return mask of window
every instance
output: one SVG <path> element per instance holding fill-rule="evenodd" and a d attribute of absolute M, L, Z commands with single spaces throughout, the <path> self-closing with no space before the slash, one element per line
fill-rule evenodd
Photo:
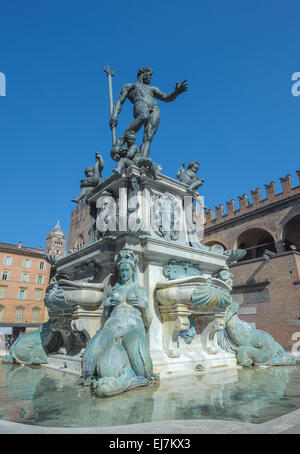
<path fill-rule="evenodd" d="M 39 264 L 39 268 L 40 270 L 44 270 L 45 268 L 45 262 L 40 262 Z"/>
<path fill-rule="evenodd" d="M 4 260 L 4 264 L 7 265 L 11 265 L 12 263 L 12 257 L 10 256 L 6 256 Z"/>
<path fill-rule="evenodd" d="M 4 306 L 1 306 L 0 304 L 0 322 L 4 321 L 3 320 L 4 314 Z"/>
<path fill-rule="evenodd" d="M 42 290 L 40 289 L 36 289 L 35 294 L 35 301 L 40 301 L 42 296 Z"/>
<path fill-rule="evenodd" d="M 25 268 L 29 268 L 31 264 L 31 260 L 27 259 L 25 259 L 24 262 L 24 266 Z"/>
<path fill-rule="evenodd" d="M 2 270 L 2 275 L 1 279 L 4 280 L 8 280 L 9 274 L 9 272 L 5 270 L 3 272 Z"/>
<path fill-rule="evenodd" d="M 22 273 L 21 283 L 22 282 L 27 283 L 29 280 L 29 274 L 25 273 Z"/>
<path fill-rule="evenodd" d="M 15 321 L 17 322 L 21 322 L 23 317 L 23 307 L 20 307 L 16 308 L 16 314 Z"/>
<path fill-rule="evenodd" d="M 37 278 L 37 283 L 39 284 L 43 284 L 44 282 L 44 276 L 42 275 L 38 275 Z"/>
<path fill-rule="evenodd" d="M 32 311 L 32 322 L 37 322 L 39 317 L 40 308 L 33 308 Z"/>
<path fill-rule="evenodd" d="M 5 296 L 6 291 L 6 287 L 4 287 L 0 286 L 0 298 L 4 298 Z"/>
<path fill-rule="evenodd" d="M 26 289 L 19 289 L 19 294 L 18 299 L 23 300 L 25 299 L 26 295 Z"/>

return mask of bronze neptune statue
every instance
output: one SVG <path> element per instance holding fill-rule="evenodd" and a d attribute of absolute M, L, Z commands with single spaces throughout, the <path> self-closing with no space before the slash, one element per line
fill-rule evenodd
<path fill-rule="evenodd" d="M 167 102 L 173 101 L 182 93 L 187 91 L 187 85 L 186 81 L 179 84 L 177 82 L 174 91 L 167 94 L 162 92 L 159 88 L 149 85 L 152 77 L 152 69 L 146 66 L 139 69 L 137 75 L 137 82 L 125 84 L 122 89 L 119 98 L 114 107 L 110 122 L 111 129 L 115 128 L 118 122 L 118 116 L 121 111 L 122 106 L 127 98 L 133 105 L 133 109 L 134 121 L 128 127 L 125 134 L 129 131 L 137 132 L 144 125 L 143 143 L 141 147 L 141 153 L 143 157 L 149 157 L 151 142 L 158 128 L 160 120 L 160 110 L 157 103 L 154 98 Z"/>

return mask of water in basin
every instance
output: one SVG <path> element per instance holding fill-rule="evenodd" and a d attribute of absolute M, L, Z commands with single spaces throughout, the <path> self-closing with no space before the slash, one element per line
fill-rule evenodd
<path fill-rule="evenodd" d="M 80 377 L 42 367 L 23 367 L 15 365 L 0 364 L 0 419 L 35 425 L 62 427 L 103 427 L 164 420 L 187 419 L 216 419 L 237 420 L 254 423 L 261 423 L 300 408 L 300 366 L 237 369 L 210 374 L 162 380 L 159 385 L 152 385 L 109 398 L 103 399 L 94 397 L 89 387 L 79 385 Z"/>

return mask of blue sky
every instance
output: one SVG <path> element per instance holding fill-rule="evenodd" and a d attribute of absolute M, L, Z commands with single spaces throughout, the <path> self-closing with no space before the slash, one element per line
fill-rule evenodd
<path fill-rule="evenodd" d="M 75 205 L 69 201 L 77 195 L 84 168 L 94 164 L 94 151 L 100 152 L 105 160 L 104 177 L 110 176 L 114 163 L 110 158 L 111 134 L 108 125 L 109 117 L 107 79 L 103 72 L 103 64 L 110 64 L 116 72 L 113 83 L 115 101 L 123 84 L 135 81 L 137 69 L 145 64 L 154 68 L 153 83 L 166 93 L 174 89 L 176 81 L 188 80 L 190 90 L 172 103 L 160 103 L 161 123 L 152 145 L 151 158 L 162 165 L 165 173 L 173 178 L 183 162 L 200 161 L 199 175 L 206 180 L 202 190 L 206 205 L 211 208 L 252 190 L 274 180 L 279 191 L 279 178 L 291 173 L 293 184 L 297 184 L 295 170 L 299 168 L 300 129 L 299 125 L 300 97 L 291 96 L 291 75 L 300 70 L 299 1 L 261 0 L 153 1 L 143 2 L 132 0 L 110 2 L 97 0 L 13 0 L 1 3 L 0 20 L 0 71 L 6 74 L 8 96 L 0 98 L 1 210 L 0 241 L 14 243 L 22 240 L 24 245 L 33 246 L 44 245 L 47 232 L 52 229 L 59 217 L 63 230 L 68 231 L 71 211 Z M 120 116 L 117 134 L 122 135 L 132 117 L 132 108 L 127 100 Z"/>

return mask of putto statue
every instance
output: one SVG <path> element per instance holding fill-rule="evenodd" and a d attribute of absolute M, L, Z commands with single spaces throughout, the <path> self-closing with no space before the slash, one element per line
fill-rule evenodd
<path fill-rule="evenodd" d="M 160 89 L 149 85 L 152 77 L 152 69 L 146 66 L 139 69 L 137 75 L 137 82 L 133 83 L 125 84 L 122 89 L 118 100 L 115 105 L 111 116 L 110 125 L 112 129 L 116 127 L 118 123 L 118 116 L 121 111 L 122 106 L 127 98 L 133 105 L 133 114 L 135 119 L 128 127 L 125 134 L 129 131 L 137 132 L 144 125 L 143 143 L 141 147 L 141 153 L 143 157 L 147 157 L 150 152 L 151 142 L 158 128 L 160 120 L 160 110 L 157 103 L 154 98 L 167 102 L 173 101 L 182 93 L 187 91 L 187 85 L 186 81 L 179 84 L 177 82 L 174 91 L 167 94 L 163 93 Z"/>
<path fill-rule="evenodd" d="M 116 173 L 122 174 L 123 170 L 133 164 L 137 165 L 139 167 L 143 167 L 147 168 L 152 176 L 156 179 L 157 177 L 156 171 L 156 167 L 151 158 L 143 157 L 139 148 L 135 143 L 136 135 L 134 131 L 127 131 L 123 137 L 118 139 L 116 143 L 113 147 L 111 151 L 111 156 L 113 160 L 118 161 L 118 166 L 112 170 Z"/>
<path fill-rule="evenodd" d="M 78 203 L 85 197 L 89 194 L 89 192 L 101 182 L 102 182 L 102 178 L 101 174 L 104 167 L 104 162 L 102 156 L 96 152 L 96 162 L 94 167 L 87 167 L 84 171 L 86 178 L 81 180 L 81 184 L 80 185 L 81 189 L 80 193 L 77 198 L 70 200 L 73 202 Z"/>
<path fill-rule="evenodd" d="M 199 178 L 196 174 L 199 168 L 199 163 L 198 161 L 194 161 L 189 164 L 187 170 L 185 170 L 185 163 L 183 163 L 181 168 L 178 170 L 177 174 L 177 178 L 183 183 L 187 185 L 188 185 L 188 190 L 194 194 L 199 196 L 198 188 L 203 185 L 204 181 L 204 179 Z"/>
<path fill-rule="evenodd" d="M 102 329 L 97 332 L 87 345 L 82 361 L 82 374 L 87 383 L 91 382 L 97 396 L 106 397 L 121 393 L 127 390 L 147 385 L 152 378 L 157 378 L 153 372 L 152 362 L 146 337 L 146 333 L 150 326 L 152 318 L 149 307 L 147 294 L 144 288 L 136 283 L 137 258 L 131 250 L 123 249 L 115 257 L 115 261 L 118 271 L 118 282 L 111 290 L 104 304 L 104 313 L 105 323 Z"/>

